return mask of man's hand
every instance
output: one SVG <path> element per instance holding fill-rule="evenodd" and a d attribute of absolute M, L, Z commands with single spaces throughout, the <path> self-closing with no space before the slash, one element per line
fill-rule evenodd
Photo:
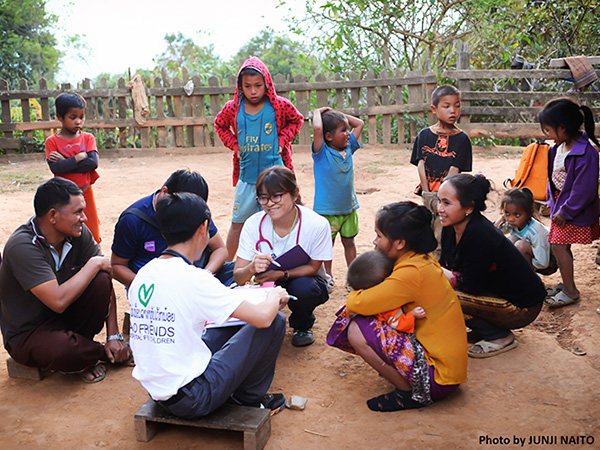
<path fill-rule="evenodd" d="M 98 271 L 104 271 L 110 274 L 112 274 L 112 269 L 111 264 L 109 259 L 103 256 L 94 256 L 89 259 L 87 264 L 96 264 L 98 268 Z"/>
<path fill-rule="evenodd" d="M 105 343 L 105 352 L 108 359 L 111 363 L 120 363 L 126 361 L 130 358 L 131 354 L 131 350 L 124 342 L 117 340 L 111 340 Z"/>

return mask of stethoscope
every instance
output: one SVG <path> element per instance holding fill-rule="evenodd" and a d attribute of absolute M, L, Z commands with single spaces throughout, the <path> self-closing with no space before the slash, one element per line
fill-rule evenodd
<path fill-rule="evenodd" d="M 271 251 L 271 257 L 275 257 L 273 250 L 273 246 L 270 241 L 263 236 L 262 231 L 262 225 L 264 221 L 268 216 L 266 212 L 265 215 L 261 219 L 259 226 L 259 238 L 257 242 L 255 247 L 256 251 L 260 252 L 260 244 L 264 242 L 268 245 Z M 302 222 L 302 214 L 300 208 L 295 206 L 298 212 L 298 228 L 296 240 L 296 245 L 298 245 Z"/>

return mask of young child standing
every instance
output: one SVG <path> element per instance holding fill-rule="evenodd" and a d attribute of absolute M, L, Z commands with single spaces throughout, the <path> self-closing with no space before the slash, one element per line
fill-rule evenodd
<path fill-rule="evenodd" d="M 598 150 L 591 145 L 590 140 L 600 148 L 600 144 L 595 136 L 593 114 L 588 106 L 579 105 L 569 98 L 559 98 L 551 101 L 546 105 L 538 117 L 542 130 L 555 143 L 549 151 L 549 175 L 547 197 L 552 219 L 549 238 L 552 250 L 557 260 L 562 279 L 563 289 L 555 295 L 546 299 L 545 303 L 552 307 L 559 307 L 579 301 L 580 293 L 575 284 L 573 258 L 570 244 L 589 244 L 600 237 L 600 200 L 598 196 L 599 161 Z M 583 124 L 586 132 L 580 130 Z"/>
<path fill-rule="evenodd" d="M 304 118 L 288 99 L 277 95 L 270 73 L 264 63 L 258 57 L 252 57 L 243 63 L 238 75 L 234 99 L 227 102 L 215 118 L 215 129 L 224 145 L 233 151 L 233 184 L 235 188 L 232 222 L 227 236 L 226 245 L 230 261 L 235 259 L 241 231 L 246 218 L 263 209 L 256 200 L 255 186 L 258 176 L 264 169 L 277 165 L 284 165 L 293 171 L 291 143 L 303 124 Z"/>
<path fill-rule="evenodd" d="M 356 249 L 354 238 L 358 233 L 358 217 L 356 211 L 359 207 L 354 187 L 353 154 L 360 146 L 358 140 L 364 127 L 364 123 L 361 119 L 335 111 L 328 107 L 323 107 L 315 110 L 313 114 L 313 136 L 312 155 L 314 164 L 315 192 L 313 210 L 330 221 L 333 243 L 339 232 L 343 244 L 346 262 L 348 266 L 356 257 Z M 332 276 L 332 261 L 325 261 L 325 269 L 328 275 Z M 333 288 L 333 278 L 329 279 L 329 287 Z"/>
<path fill-rule="evenodd" d="M 527 188 L 513 188 L 505 192 L 501 201 L 501 207 L 502 215 L 495 221 L 495 225 L 503 231 L 510 233 L 509 238 L 530 263 L 534 270 L 545 275 L 549 275 L 557 270 L 557 262 L 550 250 L 550 245 L 548 241 L 549 229 L 534 217 L 534 200 L 532 192 Z"/>
<path fill-rule="evenodd" d="M 50 169 L 55 176 L 59 176 L 73 181 L 82 190 L 86 205 L 84 212 L 88 219 L 86 223 L 97 243 L 101 242 L 99 227 L 99 222 L 92 185 L 100 177 L 96 171 L 98 164 L 98 153 L 95 139 L 93 135 L 82 130 L 85 121 L 86 105 L 85 99 L 77 93 L 67 92 L 59 95 L 55 100 L 56 119 L 61 123 L 61 129 L 45 141 L 46 159 Z"/>
<path fill-rule="evenodd" d="M 368 289 L 379 284 L 392 274 L 394 265 L 394 261 L 381 251 L 376 250 L 363 253 L 355 258 L 349 266 L 347 273 L 347 283 L 353 290 Z M 404 315 L 403 309 L 399 308 L 383 313 L 377 314 L 377 317 L 398 331 L 408 333 L 414 333 L 415 319 L 423 319 L 426 315 L 425 311 L 422 307 L 418 306 Z"/>
<path fill-rule="evenodd" d="M 461 93 L 452 85 L 442 85 L 435 89 L 432 95 L 431 111 L 438 119 L 437 123 L 420 131 L 414 144 L 410 162 L 417 167 L 420 183 L 416 188 L 415 193 L 422 196 L 424 205 L 433 213 L 433 226 L 436 239 L 440 242 L 442 228 L 437 211 L 437 192 L 441 184 L 446 177 L 458 173 L 472 170 L 472 149 L 471 142 L 467 134 L 456 126 L 461 113 Z"/>

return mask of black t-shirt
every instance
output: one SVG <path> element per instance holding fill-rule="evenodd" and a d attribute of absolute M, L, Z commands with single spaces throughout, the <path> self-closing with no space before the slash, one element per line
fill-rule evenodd
<path fill-rule="evenodd" d="M 449 169 L 453 166 L 457 167 L 460 172 L 468 171 L 472 171 L 472 149 L 471 142 L 467 134 L 463 131 L 454 135 L 438 135 L 432 132 L 430 128 L 425 128 L 419 133 L 414 144 L 410 162 L 416 166 L 422 158 L 424 161 L 425 169 L 430 191 L 437 192 L 441 184 L 448 173 Z M 417 189 L 419 194 L 421 190 L 420 184 Z"/>
<path fill-rule="evenodd" d="M 516 247 L 486 218 L 478 213 L 474 213 L 457 245 L 455 231 L 452 226 L 444 227 L 441 240 L 442 248 L 440 263 L 443 267 L 458 273 L 456 289 L 476 295 L 483 295 L 502 298 L 521 308 L 527 308 L 538 304 L 543 301 L 546 295 L 546 291 L 542 281 Z"/>

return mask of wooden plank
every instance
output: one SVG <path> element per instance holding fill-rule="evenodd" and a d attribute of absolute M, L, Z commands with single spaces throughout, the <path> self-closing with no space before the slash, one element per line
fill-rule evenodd
<path fill-rule="evenodd" d="M 365 87 L 376 87 L 386 85 L 390 86 L 437 82 L 435 75 L 420 75 L 413 77 L 402 76 L 391 78 L 386 80 L 376 79 L 367 82 L 361 79 L 341 81 L 339 83 L 334 80 L 322 82 L 283 83 L 276 88 L 280 95 L 285 95 L 289 92 L 300 90 L 333 89 L 339 88 L 346 89 Z M 84 97 L 130 97 L 130 92 L 128 88 L 122 89 L 99 87 L 90 90 L 82 89 L 76 91 Z M 231 94 L 235 93 L 235 83 L 225 86 L 204 86 L 197 92 L 202 95 Z M 18 100 L 31 97 L 31 91 L 11 90 L 13 91 L 0 90 L 0 100 Z M 176 88 L 165 86 L 157 87 L 155 86 L 148 91 L 149 96 L 174 96 L 180 91 Z M 35 94 L 39 96 L 54 97 L 64 91 L 60 89 L 47 89 Z M 566 73 L 566 77 L 570 76 L 570 71 L 550 71 L 548 72 Z M 525 71 L 519 71 L 518 77 L 522 78 Z"/>
<path fill-rule="evenodd" d="M 103 96 L 98 99 L 101 107 L 101 115 L 99 112 L 98 118 L 103 120 L 106 124 L 108 120 L 115 118 L 111 110 L 110 100 L 107 96 Z M 114 127 L 110 127 L 104 131 L 105 140 L 104 140 L 106 148 L 115 148 L 116 141 L 114 131 Z M 106 91 L 107 91 L 107 81 L 105 77 L 100 79 L 100 87 Z M 91 122 L 88 126 L 91 127 L 92 126 Z"/>
<path fill-rule="evenodd" d="M 555 68 L 559 68 L 568 67 L 567 63 L 566 63 L 564 58 L 552 58 L 549 63 L 548 67 Z M 586 58 L 591 65 L 600 65 L 600 56 L 586 56 Z"/>
<path fill-rule="evenodd" d="M 184 92 L 182 98 L 184 103 L 183 110 L 183 117 L 192 117 L 193 115 L 192 98 Z M 185 136 L 186 146 L 191 147 L 195 146 L 194 139 L 194 127 L 187 126 Z M 184 67 L 182 69 L 182 82 L 184 87 L 190 80 L 189 77 L 188 69 Z"/>
<path fill-rule="evenodd" d="M 220 96 L 219 94 L 214 94 L 209 97 L 211 115 L 214 117 L 220 112 L 222 106 Z M 222 142 L 214 131 L 213 141 L 215 147 L 222 147 L 224 146 Z M 209 86 L 218 86 L 219 82 L 217 78 L 213 76 L 208 79 Z"/>
<path fill-rule="evenodd" d="M 22 148 L 22 141 L 19 139 L 10 138 L 4 137 L 0 137 L 0 148 L 3 149 L 18 149 Z"/>
<path fill-rule="evenodd" d="M 468 51 L 468 47 L 467 43 L 461 42 L 457 42 L 456 48 L 457 52 L 457 69 L 460 71 L 468 71 L 470 68 L 470 54 Z M 468 108 L 470 104 L 469 100 L 461 101 L 463 107 L 463 111 L 461 112 L 460 123 L 462 125 L 470 122 L 470 118 Z M 457 87 L 461 94 L 469 92 L 471 90 L 470 83 L 470 79 L 457 79 Z"/>
<path fill-rule="evenodd" d="M 368 123 L 368 142 L 371 146 L 377 144 L 377 116 L 372 114 L 367 117 Z M 375 93 L 375 87 L 367 87 L 367 106 L 370 108 L 376 106 Z M 374 71 L 368 71 L 366 75 L 366 80 L 371 80 L 375 78 Z"/>
<path fill-rule="evenodd" d="M 362 86 L 358 84 L 350 89 L 350 106 L 355 110 L 359 107 L 360 95 L 360 89 Z M 358 75 L 354 72 L 350 72 L 349 75 L 350 80 L 355 81 L 359 79 Z M 366 84 L 365 87 L 369 87 Z"/>
<path fill-rule="evenodd" d="M 166 106 L 166 115 L 169 117 L 175 117 L 173 105 L 173 101 L 172 96 L 180 93 L 180 89 L 176 89 L 176 91 L 170 91 L 170 93 L 165 96 Z M 169 127 L 165 128 L 167 132 L 167 142 L 169 146 L 175 146 L 175 135 L 173 127 Z M 164 67 L 161 71 L 161 75 L 163 86 L 169 88 L 171 85 L 171 81 Z"/>
<path fill-rule="evenodd" d="M 317 89 L 316 92 L 317 108 L 328 106 L 330 106 L 330 103 L 328 97 L 328 90 L 324 89 Z M 325 75 L 321 73 L 320 73 L 316 75 L 316 81 L 318 82 L 325 81 Z"/>
<path fill-rule="evenodd" d="M 30 108 L 29 99 L 22 99 L 21 101 L 22 121 L 25 123 L 31 123 L 31 112 Z M 28 82 L 24 79 L 20 79 L 19 84 L 19 88 L 22 90 L 28 90 Z M 24 136 L 26 141 L 31 141 L 33 138 L 33 131 L 25 131 Z M 30 151 L 31 144 L 29 145 L 26 144 L 26 148 Z"/>
<path fill-rule="evenodd" d="M 337 87 L 341 84 L 341 76 L 338 72 L 334 75 L 334 79 L 337 84 L 336 88 L 335 91 L 335 109 L 343 109 L 347 103 L 344 99 L 344 91 L 341 87 Z"/>
<path fill-rule="evenodd" d="M 382 129 L 382 142 L 384 145 L 391 144 L 391 114 L 384 114 L 381 119 Z M 381 88 L 381 100 L 382 106 L 388 106 L 390 103 L 390 92 L 389 87 L 385 86 Z M 380 75 L 380 77 L 385 79 L 388 75 L 387 71 L 383 70 Z"/>
<path fill-rule="evenodd" d="M 270 411 L 263 409 L 225 404 L 215 411 L 208 415 L 197 419 L 182 419 L 171 414 L 150 398 L 137 412 L 134 417 L 136 436 L 137 441 L 147 442 L 152 439 L 158 430 L 158 424 L 163 424 L 220 430 L 239 431 L 244 432 L 244 449 L 261 450 L 266 444 L 271 432 L 270 417 Z"/>
<path fill-rule="evenodd" d="M 173 86 L 181 89 L 179 95 L 174 95 L 172 99 L 174 117 L 179 118 L 183 118 L 183 104 L 182 97 L 181 93 L 183 93 L 183 84 L 180 78 L 177 77 L 173 79 Z M 175 147 L 183 147 L 185 143 L 184 136 L 184 128 L 180 126 L 176 126 L 174 129 Z"/>
<path fill-rule="evenodd" d="M 191 97 L 191 110 L 190 116 L 194 117 L 203 118 L 205 115 L 205 103 L 203 95 L 197 95 L 195 92 L 197 87 L 201 87 L 201 81 L 200 76 L 196 75 L 191 78 L 194 83 L 194 92 Z M 203 125 L 192 127 L 193 133 L 193 142 L 194 146 L 202 146 L 207 145 L 206 140 L 207 127 Z"/>
<path fill-rule="evenodd" d="M 557 70 L 535 69 L 529 70 L 457 70 L 445 71 L 441 74 L 442 78 L 447 78 L 465 80 L 488 79 L 499 79 L 526 78 L 545 79 L 570 78 L 572 75 L 569 70 Z M 600 75 L 600 71 L 596 71 Z"/>
<path fill-rule="evenodd" d="M 309 105 L 310 91 L 306 90 L 297 90 L 296 93 L 296 103 L 295 105 L 299 112 L 304 116 L 305 120 L 305 124 L 301 128 L 299 134 L 299 145 L 310 145 L 311 142 L 310 127 L 306 126 L 307 120 L 309 116 Z M 297 75 L 294 81 L 302 83 L 305 81 L 306 77 L 303 75 Z"/>
<path fill-rule="evenodd" d="M 151 146 L 150 139 L 150 132 L 151 128 L 148 126 L 140 127 L 136 121 L 136 125 L 131 129 L 135 132 L 139 132 L 140 136 L 140 143 L 142 148 L 148 148 Z M 148 99 L 148 103 L 150 110 L 150 115 L 151 113 L 152 104 L 151 99 Z M 142 81 L 144 85 L 144 88 L 147 92 L 147 86 L 142 76 Z M 131 99 L 131 104 L 133 108 L 133 99 Z M 157 146 L 157 143 L 154 143 L 154 146 Z M 147 119 L 151 117 L 148 115 Z"/>
<path fill-rule="evenodd" d="M 117 102 L 118 116 L 119 119 L 127 119 L 127 103 L 126 98 L 122 97 L 112 99 Z M 126 127 L 119 127 L 118 130 L 119 140 L 119 144 L 121 148 L 127 147 L 128 143 L 129 129 Z M 126 86 L 124 78 L 120 77 L 118 80 L 118 88 L 125 88 Z"/>
<path fill-rule="evenodd" d="M 86 122 L 93 121 L 97 120 L 98 113 L 97 104 L 96 105 L 97 99 L 89 94 L 94 91 L 91 90 L 91 81 L 89 78 L 85 78 L 82 83 L 82 86 L 86 93 L 86 96 L 82 95 L 86 102 Z M 90 132 L 92 134 L 95 136 L 97 135 L 99 130 L 96 128 L 90 128 Z M 86 127 L 89 127 L 86 123 Z"/>
<path fill-rule="evenodd" d="M 408 85 L 408 98 L 409 104 L 415 104 L 419 103 L 423 105 L 424 96 L 423 93 L 423 84 L 417 84 L 413 85 Z M 418 132 L 420 131 L 417 126 L 414 120 L 411 120 L 409 124 L 409 130 L 411 142 L 415 140 Z M 414 118 L 420 119 L 424 119 L 424 113 L 416 113 L 412 114 Z M 410 75 L 413 75 L 419 72 L 415 71 L 407 73 Z"/>
<path fill-rule="evenodd" d="M 554 98 L 565 96 L 570 96 L 576 98 L 580 101 L 600 101 L 600 92 L 592 92 L 574 93 L 551 91 L 522 91 L 516 92 L 494 91 L 469 91 L 471 92 L 461 93 L 462 100 L 493 101 L 517 101 L 524 102 L 532 100 L 535 101 L 548 101 Z"/>
<path fill-rule="evenodd" d="M 482 137 L 509 138 L 522 138 L 545 139 L 546 137 L 543 133 L 539 124 L 535 123 L 476 123 L 472 122 L 468 124 L 461 124 L 460 128 L 464 130 L 471 137 Z M 596 124 L 595 130 L 597 135 L 600 134 L 600 124 Z"/>
<path fill-rule="evenodd" d="M 403 113 L 397 113 L 396 115 L 398 134 L 398 144 L 404 143 L 406 141 L 405 134 L 405 125 L 404 117 Z M 402 106 L 404 103 L 404 96 L 403 94 L 404 90 L 404 86 L 394 86 L 394 95 L 396 106 Z M 400 69 L 397 69 L 397 77 Z"/>
<path fill-rule="evenodd" d="M 42 110 L 42 121 L 49 121 L 50 117 L 49 100 L 47 96 L 46 97 L 40 96 L 40 103 Z M 39 83 L 39 87 L 42 91 L 47 89 L 47 80 L 44 78 L 40 78 Z M 43 128 L 43 134 L 45 140 L 51 135 L 51 131 Z"/>
<path fill-rule="evenodd" d="M 10 102 L 9 97 L 4 97 L 0 96 L 0 104 L 2 111 L 1 117 L 3 125 L 12 123 L 11 115 Z M 9 88 L 8 82 L 5 80 L 0 80 L 0 91 L 4 92 L 8 92 Z M 8 130 L 5 131 L 0 129 L 0 131 L 4 131 L 4 137 L 9 138 L 13 138 L 13 132 Z"/>
<path fill-rule="evenodd" d="M 158 143 L 157 147 L 163 148 L 167 146 L 167 130 L 164 125 L 157 125 Z M 161 96 L 156 96 L 155 100 L 156 104 L 156 116 L 158 120 L 165 119 L 164 98 Z M 160 77 L 156 77 L 154 81 L 154 86 L 160 86 L 162 82 Z"/>
<path fill-rule="evenodd" d="M 282 74 L 276 74 L 273 78 L 273 82 L 276 89 L 277 94 L 282 96 L 286 98 L 289 98 L 289 91 L 283 91 L 278 88 L 279 86 L 283 86 L 288 83 L 286 82 L 288 81 L 284 75 Z"/>

